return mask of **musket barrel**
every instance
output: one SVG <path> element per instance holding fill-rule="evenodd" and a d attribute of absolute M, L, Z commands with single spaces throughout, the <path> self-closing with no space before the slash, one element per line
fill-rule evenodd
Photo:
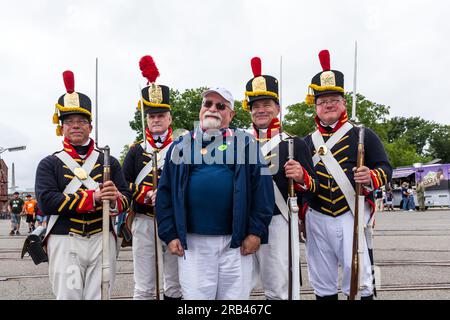
<path fill-rule="evenodd" d="M 361 208 L 363 212 L 359 212 L 359 197 L 362 193 L 362 185 L 359 183 L 355 183 L 355 191 L 356 195 L 355 200 L 354 223 L 353 236 L 352 259 L 351 270 L 350 294 L 349 299 L 353 301 L 358 293 L 359 285 L 359 273 L 363 270 L 359 270 L 360 261 L 359 260 L 359 238 L 360 234 L 359 230 L 360 226 L 360 219 L 359 215 L 364 216 L 364 208 Z M 364 128 L 365 127 L 361 126 L 359 132 L 358 146 L 357 161 L 357 168 L 358 168 L 364 165 Z"/>
<path fill-rule="evenodd" d="M 158 240 L 157 221 L 156 212 L 156 208 L 154 205 L 153 209 L 154 217 L 153 216 L 154 226 L 154 235 L 155 257 L 155 284 L 156 296 L 156 300 L 160 300 L 160 296 L 159 273 L 159 266 L 158 255 L 159 247 Z M 156 190 L 158 182 L 158 151 L 154 149 L 153 154 L 153 160 L 152 167 L 153 165 L 152 174 L 152 179 L 153 189 Z"/>
<path fill-rule="evenodd" d="M 110 244 L 109 246 L 110 238 L 110 200 L 102 200 L 102 212 L 103 210 L 102 219 L 102 273 L 101 296 L 102 300 L 109 300 L 110 278 Z M 104 183 L 110 180 L 110 149 L 107 145 L 103 149 L 104 157 L 103 183 Z"/>

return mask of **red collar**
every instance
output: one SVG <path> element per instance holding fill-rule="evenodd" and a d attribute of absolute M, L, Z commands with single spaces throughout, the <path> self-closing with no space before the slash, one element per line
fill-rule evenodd
<path fill-rule="evenodd" d="M 71 145 L 70 141 L 65 137 L 63 141 L 63 143 L 64 151 L 65 151 L 74 159 L 81 159 L 80 155 L 76 152 L 75 148 Z M 85 159 L 88 158 L 94 149 L 94 140 L 90 138 L 89 147 L 88 151 L 86 154 Z"/>
<path fill-rule="evenodd" d="M 163 149 L 173 141 L 172 130 L 172 129 L 170 126 L 168 129 L 168 133 L 166 139 L 160 148 L 157 147 L 155 142 L 154 141 L 153 137 L 148 128 L 146 128 L 146 136 L 147 140 L 153 149 L 155 149 L 159 150 Z"/>
<path fill-rule="evenodd" d="M 337 131 L 343 125 L 348 121 L 348 116 L 346 111 L 344 111 L 341 115 L 336 125 L 331 131 L 331 132 L 326 130 L 320 123 L 320 119 L 316 115 L 315 120 L 317 127 L 317 128 L 322 134 L 327 133 L 333 133 Z"/>
<path fill-rule="evenodd" d="M 264 138 L 260 138 L 259 135 L 259 133 L 260 129 L 257 129 L 254 124 L 252 124 L 253 126 L 254 136 L 255 136 L 257 140 L 267 138 L 265 139 L 269 140 L 274 136 L 279 133 L 281 127 L 280 120 L 277 118 L 273 118 L 268 127 L 267 130 L 266 136 Z"/>

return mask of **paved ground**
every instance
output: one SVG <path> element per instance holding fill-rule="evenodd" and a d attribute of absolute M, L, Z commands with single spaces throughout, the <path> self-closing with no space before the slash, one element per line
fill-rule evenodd
<path fill-rule="evenodd" d="M 378 299 L 392 300 L 397 299 L 429 299 L 450 300 L 450 210 L 430 210 L 424 213 L 400 211 L 377 213 L 375 236 L 375 257 L 380 283 L 378 287 Z M 27 232 L 26 224 L 22 223 L 22 236 L 9 236 L 9 221 L 0 219 L 0 299 L 54 299 L 49 283 L 47 273 L 48 267 L 47 263 L 36 266 L 28 256 L 20 260 L 20 252 Z M 119 257 L 117 278 L 113 293 L 113 299 L 131 299 L 133 286 L 133 275 L 132 256 L 130 250 L 122 250 Z M 314 298 L 307 279 L 306 265 L 303 257 L 303 299 L 310 299 Z M 262 293 L 257 289 L 251 299 L 262 299 Z"/>

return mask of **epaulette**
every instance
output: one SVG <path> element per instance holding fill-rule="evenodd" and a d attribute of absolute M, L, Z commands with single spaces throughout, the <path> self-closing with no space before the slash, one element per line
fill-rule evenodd
<path fill-rule="evenodd" d="M 144 140 L 139 140 L 137 141 L 136 141 L 128 146 L 131 148 L 135 147 L 141 144 Z"/>

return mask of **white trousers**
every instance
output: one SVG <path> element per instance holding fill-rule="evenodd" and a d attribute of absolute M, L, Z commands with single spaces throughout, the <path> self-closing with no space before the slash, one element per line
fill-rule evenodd
<path fill-rule="evenodd" d="M 184 299 L 189 300 L 248 300 L 250 296 L 252 279 L 253 264 L 252 255 L 243 256 L 240 252 L 240 248 L 230 249 L 231 235 L 223 236 L 212 236 L 193 234 L 187 234 L 187 248 L 184 257 L 178 257 L 178 262 L 180 274 L 180 281 Z"/>
<path fill-rule="evenodd" d="M 74 234 L 68 235 L 50 235 L 48 239 L 47 246 L 49 261 L 49 276 L 53 291 L 57 300 L 97 300 L 101 299 L 102 250 L 102 233 L 100 232 L 88 238 Z M 116 244 L 114 236 L 110 232 L 110 295 L 115 280 L 116 270 Z"/>
<path fill-rule="evenodd" d="M 308 266 L 309 279 L 316 295 L 321 296 L 326 296 L 333 295 L 338 293 L 338 275 L 339 265 L 342 269 L 342 290 L 345 295 L 349 296 L 350 288 L 354 218 L 350 210 L 344 214 L 337 217 L 332 217 L 321 213 L 309 208 L 306 217 L 306 234 L 307 238 L 306 247 L 306 254 Z M 370 296 L 373 292 L 372 276 L 370 260 L 367 249 L 366 241 L 364 241 L 363 283 L 364 289 L 360 292 L 362 296 Z M 369 213 L 366 209 L 366 224 L 369 219 Z"/>
<path fill-rule="evenodd" d="M 133 234 L 132 246 L 134 270 L 134 280 L 135 284 L 133 300 L 151 300 L 155 298 L 156 277 L 155 276 L 155 265 L 154 226 L 153 218 L 142 214 L 136 214 L 132 224 L 132 236 Z M 177 256 L 170 254 L 167 250 L 167 246 L 161 241 L 159 257 L 159 278 L 162 283 L 161 274 L 163 274 L 163 280 L 164 294 L 169 297 L 173 298 L 177 298 L 181 297 L 181 289 L 178 277 L 178 267 Z M 160 260 L 161 254 L 162 249 L 162 261 Z"/>
<path fill-rule="evenodd" d="M 254 255 L 254 264 L 255 270 L 254 275 L 258 277 L 259 276 L 267 299 L 272 300 L 288 300 L 288 279 L 289 263 L 288 230 L 288 224 L 285 218 L 281 214 L 273 216 L 273 217 L 269 226 L 269 239 L 267 244 L 261 245 L 260 249 Z"/>

